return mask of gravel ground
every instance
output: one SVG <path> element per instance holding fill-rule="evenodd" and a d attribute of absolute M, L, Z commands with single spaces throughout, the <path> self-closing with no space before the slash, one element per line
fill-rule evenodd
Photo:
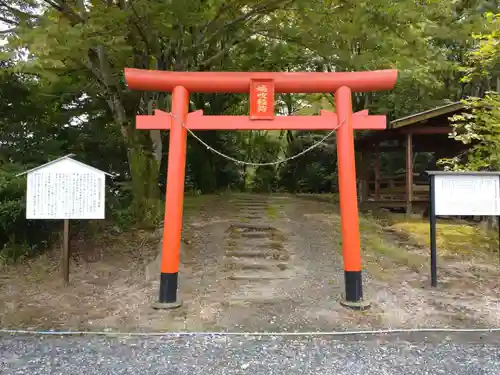
<path fill-rule="evenodd" d="M 62 337 L 4 336 L 0 339 L 0 373 L 5 374 L 149 374 L 266 374 L 333 374 L 337 375 L 374 374 L 452 374 L 456 375 L 497 374 L 500 367 L 500 355 L 497 344 L 487 340 L 458 340 L 441 337 L 411 339 L 393 336 L 376 338 L 350 337 L 345 339 L 323 338 L 245 337 L 141 337 L 127 338 L 93 337 Z"/>

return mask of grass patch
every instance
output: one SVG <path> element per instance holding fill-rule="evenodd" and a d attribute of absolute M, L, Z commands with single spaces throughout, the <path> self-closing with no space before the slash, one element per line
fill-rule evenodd
<path fill-rule="evenodd" d="M 491 230 L 487 230 L 479 225 L 462 221 L 457 221 L 438 219 L 436 237 L 438 254 L 443 257 L 469 256 L 483 254 L 491 254 L 498 251 L 498 232 Z M 424 247 L 429 248 L 430 244 L 429 224 L 427 220 L 411 218 L 393 217 L 391 228 L 397 232 L 405 234 L 417 244 Z"/>
<path fill-rule="evenodd" d="M 212 199 L 216 198 L 212 195 L 185 195 L 183 207 L 185 212 L 186 211 L 191 211 L 199 209 L 205 205 L 211 199 Z"/>
<path fill-rule="evenodd" d="M 394 271 L 403 267 L 411 270 L 415 272 L 420 272 L 427 263 L 427 258 L 417 253 L 410 251 L 399 243 L 389 234 L 385 232 L 383 226 L 371 217 L 360 215 L 360 227 L 362 258 L 362 267 L 367 269 L 371 276 L 380 280 L 392 280 L 395 275 Z M 329 220 L 333 230 L 333 234 L 332 239 L 338 244 L 337 248 L 339 253 L 342 252 L 341 230 L 340 215 L 330 215 Z"/>
<path fill-rule="evenodd" d="M 266 212 L 267 216 L 272 219 L 278 218 L 280 216 L 279 211 L 276 206 L 270 205 L 268 207 L 267 205 Z"/>
<path fill-rule="evenodd" d="M 383 227 L 372 219 L 364 217 L 360 217 L 360 223 L 361 239 L 364 256 L 373 257 L 378 264 L 378 271 L 385 271 L 386 268 L 391 268 L 391 264 L 395 264 L 404 266 L 415 272 L 419 272 L 426 263 L 426 257 L 412 252 L 405 248 L 395 241 L 392 241 L 390 237 L 384 233 Z M 369 268 L 372 273 L 377 270 L 373 266 Z"/>

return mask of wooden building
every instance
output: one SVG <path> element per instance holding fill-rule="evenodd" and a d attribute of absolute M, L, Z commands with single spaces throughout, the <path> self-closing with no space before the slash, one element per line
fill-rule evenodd
<path fill-rule="evenodd" d="M 424 173 L 414 173 L 414 161 L 418 153 L 432 153 L 434 161 L 427 169 L 438 169 L 434 162 L 442 158 L 453 157 L 466 150 L 467 146 L 449 137 L 452 128 L 449 118 L 454 115 L 464 111 L 464 106 L 460 101 L 392 121 L 386 131 L 374 132 L 356 140 L 356 149 L 358 153 L 358 181 L 360 200 L 360 207 L 365 208 L 374 207 L 403 209 L 407 214 L 416 211 L 422 211 L 428 206 L 428 176 Z M 387 171 L 384 175 L 381 170 L 381 156 L 390 153 L 405 153 L 405 163 L 399 174 L 395 170 Z"/>

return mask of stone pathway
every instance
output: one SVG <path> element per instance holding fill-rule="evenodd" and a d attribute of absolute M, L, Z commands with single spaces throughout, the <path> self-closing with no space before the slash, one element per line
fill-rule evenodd
<path fill-rule="evenodd" d="M 270 207 L 268 200 L 261 198 L 257 200 L 241 198 L 235 202 L 235 206 L 243 220 L 234 222 L 229 225 L 225 255 L 225 267 L 228 271 L 227 279 L 237 281 L 236 291 L 230 298 L 230 303 L 236 301 L 248 303 L 258 302 L 271 303 L 279 301 L 280 299 L 273 284 L 277 280 L 285 280 L 293 277 L 293 265 L 291 261 L 292 255 L 285 245 L 286 234 L 271 224 L 265 224 L 267 213 Z"/>

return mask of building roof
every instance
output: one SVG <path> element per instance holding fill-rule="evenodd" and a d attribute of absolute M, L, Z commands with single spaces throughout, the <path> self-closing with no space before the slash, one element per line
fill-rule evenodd
<path fill-rule="evenodd" d="M 424 121 L 425 120 L 457 111 L 465 108 L 465 105 L 459 101 L 438 107 L 425 111 L 394 120 L 389 123 L 389 129 L 394 129 Z"/>
<path fill-rule="evenodd" d="M 421 112 L 397 119 L 389 123 L 386 131 L 374 131 L 355 139 L 355 145 L 358 151 L 367 150 L 372 150 L 377 146 L 395 150 L 394 149 L 402 148 L 406 143 L 408 134 L 412 134 L 413 148 L 415 152 L 440 152 L 443 150 L 448 150 L 450 155 L 462 152 L 462 148 L 468 146 L 449 137 L 449 134 L 452 130 L 452 125 L 449 118 L 455 113 L 467 110 L 466 104 L 459 102 L 454 102 Z"/>
<path fill-rule="evenodd" d="M 33 168 L 16 175 L 16 177 L 24 175 L 35 171 L 46 167 L 50 165 L 55 164 L 65 159 L 70 159 L 70 160 L 87 168 L 89 168 L 99 173 L 103 173 L 109 176 L 113 176 L 112 175 L 108 173 L 98 169 L 86 164 L 73 159 L 71 158 L 75 156 L 75 154 L 68 154 L 68 155 L 58 158 L 49 162 Z"/>

